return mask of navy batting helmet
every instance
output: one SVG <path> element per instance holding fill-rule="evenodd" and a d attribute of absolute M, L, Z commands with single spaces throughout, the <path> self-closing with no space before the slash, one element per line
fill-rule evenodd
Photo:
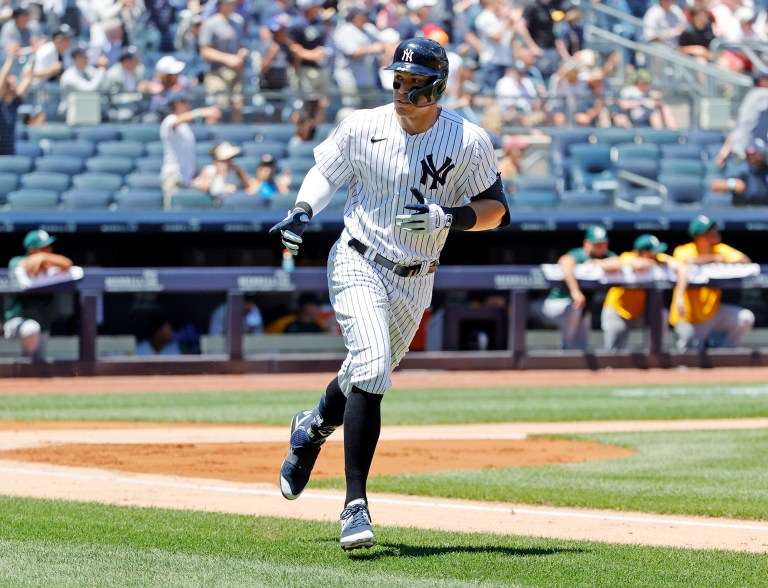
<path fill-rule="evenodd" d="M 395 50 L 393 64 L 383 69 L 401 71 L 416 75 L 422 75 L 432 78 L 425 87 L 413 89 L 408 94 L 409 101 L 417 107 L 419 98 L 423 96 L 431 103 L 433 98 L 435 102 L 440 100 L 446 89 L 448 72 L 448 60 L 445 49 L 438 43 L 428 38 L 412 38 L 401 42 Z"/>

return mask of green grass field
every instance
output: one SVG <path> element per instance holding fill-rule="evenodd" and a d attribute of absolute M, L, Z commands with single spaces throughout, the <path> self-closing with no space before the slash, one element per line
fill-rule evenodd
<path fill-rule="evenodd" d="M 338 548 L 338 524 L 10 498 L 0 498 L 0 586 L 234 586 L 364 586 L 663 587 L 768 587 L 768 555 L 683 550 L 387 528 L 384 540 L 372 550 L 347 555 Z M 573 437 L 634 448 L 638 454 L 630 458 L 587 463 L 484 471 L 372 478 L 369 490 L 537 504 L 563 505 L 768 520 L 768 467 L 768 430 L 754 430 L 592 434 Z M 752 417 L 768 415 L 768 385 L 721 385 L 713 386 L 562 388 L 447 390 L 393 390 L 383 404 L 383 424 L 481 423 L 485 422 Z M 38 396 L 3 395 L 0 410 L 1 420 L 91 420 L 260 423 L 285 426 L 296 409 L 315 404 L 319 392 L 211 392 L 207 393 Z M 311 487 L 343 487 L 342 480 L 316 480 Z"/>

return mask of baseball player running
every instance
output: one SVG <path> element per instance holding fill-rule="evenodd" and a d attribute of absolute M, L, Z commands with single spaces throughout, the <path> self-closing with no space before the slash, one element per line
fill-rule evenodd
<path fill-rule="evenodd" d="M 440 253 L 451 230 L 488 230 L 509 224 L 509 214 L 492 144 L 486 132 L 437 104 L 447 88 L 448 62 L 444 48 L 430 39 L 416 38 L 403 41 L 395 50 L 393 62 L 387 69 L 394 70 L 393 104 L 352 113 L 314 151 L 316 163 L 302 183 L 294 209 L 268 232 L 281 233 L 283 244 L 295 255 L 302 243 L 302 234 L 313 217 L 324 209 L 339 186 L 349 184 L 342 236 L 331 248 L 327 269 L 330 297 L 348 353 L 336 377 L 330 382 L 315 409 L 298 411 L 291 423 L 290 447 L 280 471 L 280 488 L 286 499 L 297 499 L 307 484 L 323 443 L 339 425 L 344 424 L 346 496 L 341 518 L 341 548 L 350 550 L 374 545 L 366 492 L 367 478 L 381 430 L 380 402 L 391 385 L 390 375 L 403 358 L 430 301 Z"/>

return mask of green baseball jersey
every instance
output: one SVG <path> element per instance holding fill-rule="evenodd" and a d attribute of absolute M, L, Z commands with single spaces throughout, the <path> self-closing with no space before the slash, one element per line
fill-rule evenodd
<path fill-rule="evenodd" d="M 586 262 L 591 259 L 602 259 L 608 257 L 614 257 L 618 254 L 609 250 L 603 258 L 596 258 L 592 256 L 582 247 L 579 247 L 569 250 L 566 254 L 574 258 L 577 264 L 581 264 Z M 547 297 L 549 299 L 571 298 L 570 293 L 566 287 L 556 287 L 551 289 Z"/>
<path fill-rule="evenodd" d="M 23 293 L 13 294 L 8 296 L 8 301 L 5 313 L 5 320 L 18 317 L 35 320 L 40 324 L 43 331 L 49 330 L 55 318 L 54 295 L 49 293 L 47 294 L 32 294 Z M 11 259 L 8 265 L 9 271 L 12 274 L 20 262 L 26 258 L 26 256 L 16 256 Z"/>

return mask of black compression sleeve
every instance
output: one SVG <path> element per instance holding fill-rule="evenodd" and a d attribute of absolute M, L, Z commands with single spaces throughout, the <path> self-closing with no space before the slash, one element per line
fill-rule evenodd
<path fill-rule="evenodd" d="M 443 207 L 446 214 L 452 215 L 452 221 L 450 227 L 453 230 L 468 230 L 474 227 L 477 221 L 477 215 L 473 208 L 467 205 L 459 207 Z"/>

